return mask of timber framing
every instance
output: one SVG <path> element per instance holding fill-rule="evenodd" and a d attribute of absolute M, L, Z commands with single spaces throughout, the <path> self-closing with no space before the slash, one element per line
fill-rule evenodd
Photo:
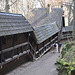
<path fill-rule="evenodd" d="M 62 26 L 61 25 L 62 15 L 63 11 L 60 9 L 53 9 L 54 13 L 52 12 L 51 13 L 51 14 L 55 14 L 55 15 L 51 16 L 53 15 L 46 16 L 48 17 L 46 18 L 45 19 L 46 15 L 45 14 L 44 19 L 42 18 L 43 19 L 39 25 L 37 22 L 37 25 L 35 20 L 35 25 L 32 24 L 32 27 L 30 24 L 23 15 L 19 14 L 2 13 L 0 13 L 0 66 L 2 67 L 3 65 L 8 63 L 16 59 L 17 59 L 22 56 L 28 54 L 30 54 L 33 59 L 33 60 L 37 60 L 39 58 L 51 49 L 53 42 L 54 44 L 57 40 L 58 42 L 59 33 Z M 64 27 L 62 34 L 65 34 L 71 32 L 70 36 L 72 34 L 72 30 L 66 29 L 70 31 L 64 31 L 66 30 Z M 60 13 L 60 17 L 58 14 L 57 17 L 55 16 L 57 14 L 54 12 L 58 12 L 57 11 Z M 49 21 L 45 21 L 48 19 L 49 19 Z M 43 20 L 45 23 L 45 24 L 42 22 Z"/>
<path fill-rule="evenodd" d="M 31 35 L 30 34 L 29 39 L 34 36 L 35 38 L 35 42 L 33 41 L 31 42 L 29 41 L 30 50 L 32 51 L 30 51 L 33 56 L 34 61 L 35 60 L 42 56 L 43 55 L 48 51 L 51 49 L 52 45 L 55 41 L 58 41 L 58 34 L 59 30 L 55 22 L 50 24 L 45 25 L 35 28 L 33 33 L 34 35 L 33 36 Z M 34 44 L 36 45 L 31 45 Z M 31 40 L 33 40 L 32 38 Z"/>
<path fill-rule="evenodd" d="M 30 50 L 29 45 L 29 34 L 31 34 L 33 30 L 33 29 L 30 24 L 23 15 L 19 14 L 4 13 L 1 12 L 0 15 L 0 64 L 1 68 L 3 65 L 8 63 L 14 60 L 19 58 L 20 57 L 24 55 L 29 54 Z"/>

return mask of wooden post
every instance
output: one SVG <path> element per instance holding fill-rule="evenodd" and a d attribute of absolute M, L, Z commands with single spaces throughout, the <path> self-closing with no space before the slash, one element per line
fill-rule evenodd
<path fill-rule="evenodd" d="M 29 43 L 30 32 L 28 35 L 28 41 Z"/>
<path fill-rule="evenodd" d="M 0 63 L 2 63 L 2 37 L 0 37 L 0 52 L 1 50 L 0 59 Z"/>
<path fill-rule="evenodd" d="M 17 47 L 17 53 L 19 56 L 19 52 Z"/>
<path fill-rule="evenodd" d="M 21 53 L 23 53 L 23 47 L 21 45 L 20 50 L 21 48 Z"/>
<path fill-rule="evenodd" d="M 32 61 L 34 59 L 36 58 L 34 58 L 35 54 L 33 51 L 31 46 L 29 45 L 30 41 L 29 42 L 30 38 L 30 32 L 27 37 L 28 37 L 28 43 L 27 48 L 31 49 L 30 50 L 29 54 L 30 53 L 32 57 Z"/>
<path fill-rule="evenodd" d="M 4 57 L 2 55 L 2 37 L 0 37 L 0 52 L 1 50 L 0 59 L 0 63 L 2 64 L 2 61 L 5 61 Z M 2 69 L 2 65 L 0 66 Z"/>
<path fill-rule="evenodd" d="M 39 58 L 40 54 L 38 47 L 38 44 L 36 44 L 36 51 L 38 51 L 38 56 Z"/>
<path fill-rule="evenodd" d="M 14 47 L 15 39 L 15 35 L 13 35 L 13 39 L 12 46 L 13 48 L 11 56 L 12 55 L 11 57 L 13 58 L 14 52 Z"/>
<path fill-rule="evenodd" d="M 51 41 L 49 37 L 49 42 Z M 49 44 L 50 47 L 50 43 Z"/>
<path fill-rule="evenodd" d="M 29 44 L 30 42 L 29 43 L 30 38 L 30 32 L 27 37 L 29 38 L 27 39 Z M 26 45 L 29 47 L 26 48 L 30 48 L 31 51 L 31 47 L 28 45 L 30 44 Z"/>
<path fill-rule="evenodd" d="M 45 50 L 44 45 L 44 41 L 43 44 L 43 52 Z"/>
<path fill-rule="evenodd" d="M 75 41 L 75 0 L 74 0 L 74 4 L 73 13 L 74 18 L 73 16 L 74 20 L 72 21 L 74 22 L 73 29 L 73 38 Z"/>
<path fill-rule="evenodd" d="M 44 46 L 44 41 L 43 43 L 43 48 Z"/>

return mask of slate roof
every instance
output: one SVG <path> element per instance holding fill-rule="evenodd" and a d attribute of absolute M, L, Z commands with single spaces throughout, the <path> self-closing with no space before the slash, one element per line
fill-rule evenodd
<path fill-rule="evenodd" d="M 63 27 L 62 32 L 74 31 L 73 30 L 73 26 L 65 26 L 67 27 Z"/>
<path fill-rule="evenodd" d="M 16 14 L 6 13 L 2 13 L 1 11 L 0 16 L 0 36 L 10 35 L 15 34 L 27 32 L 33 31 L 33 30 L 30 24 L 26 19 L 25 17 L 24 19 L 24 16 L 20 14 Z"/>
<path fill-rule="evenodd" d="M 45 25 L 35 28 L 34 33 L 37 40 L 37 43 L 40 44 L 41 43 L 50 37 L 58 32 L 59 32 L 59 30 L 56 24 L 57 23 L 53 23 Z"/>
<path fill-rule="evenodd" d="M 40 8 L 42 9 L 38 8 L 37 10 L 34 10 L 36 14 L 37 15 L 33 14 L 35 15 L 29 19 L 28 19 L 30 23 L 31 23 L 34 28 L 38 27 L 39 26 L 43 26 L 41 25 L 52 23 L 56 21 L 59 26 L 59 28 L 61 28 L 62 18 L 63 13 L 63 9 L 61 8 L 53 8 L 51 12 L 48 14 L 47 12 L 47 8 Z M 36 13 L 40 12 L 39 13 L 39 14 Z M 33 12 L 33 11 L 32 10 L 32 12 Z M 34 16 L 35 16 L 35 17 L 34 18 Z"/>

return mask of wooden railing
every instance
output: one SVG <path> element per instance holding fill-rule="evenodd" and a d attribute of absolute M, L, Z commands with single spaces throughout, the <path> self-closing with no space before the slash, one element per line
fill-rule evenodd
<path fill-rule="evenodd" d="M 26 46 L 30 47 L 26 50 L 22 51 L 22 54 L 21 52 L 18 54 L 14 55 L 11 57 L 7 59 L 6 58 L 4 62 L 3 60 L 0 64 L 0 66 L 1 66 L 12 61 L 13 60 L 19 58 L 19 57 L 24 55 L 28 53 L 30 53 L 32 55 L 33 59 L 36 59 L 36 55 L 39 54 L 40 55 L 39 58 L 41 56 L 49 50 L 51 49 L 49 48 L 51 48 L 53 43 L 58 37 L 57 35 L 56 37 L 46 44 L 45 43 L 44 47 L 40 48 L 37 52 L 30 43 L 31 42 L 26 42 L 15 46 L 7 49 L 5 49 L 1 51 L 0 50 L 0 54 L 4 55 L 3 54 L 3 53 L 11 51 L 13 52 L 13 50 L 14 50 L 21 47 Z M 42 53 L 41 54 L 41 52 L 42 52 Z"/>
<path fill-rule="evenodd" d="M 26 42 L 21 44 L 20 44 L 13 47 L 12 47 L 2 50 L 2 53 L 8 52 L 9 51 L 13 51 L 11 50 L 16 49 L 20 47 L 24 46 L 28 44 L 28 42 Z M 1 50 L 0 53 L 1 55 Z"/>
<path fill-rule="evenodd" d="M 18 54 L 14 55 L 11 57 L 6 59 L 0 63 L 0 67 L 1 66 L 14 60 L 15 59 L 16 59 L 30 52 L 30 49 L 22 51 L 22 54 L 21 52 Z M 1 52 L 0 50 L 0 53 L 3 57 L 3 53 L 7 52 L 12 51 L 15 49 L 25 46 L 29 44 L 30 43 L 26 42 L 21 44 L 20 44 L 10 48 L 2 50 Z"/>
<path fill-rule="evenodd" d="M 44 54 L 51 49 L 53 43 L 58 37 L 56 35 L 56 37 L 46 44 L 43 46 L 45 47 L 41 47 L 37 52 L 36 50 L 36 54 L 40 53 L 41 51 L 44 52 L 38 55 L 43 55 Z"/>
<path fill-rule="evenodd" d="M 69 38 L 73 38 L 73 32 L 69 33 L 70 32 L 66 32 L 62 33 L 62 39 Z"/>

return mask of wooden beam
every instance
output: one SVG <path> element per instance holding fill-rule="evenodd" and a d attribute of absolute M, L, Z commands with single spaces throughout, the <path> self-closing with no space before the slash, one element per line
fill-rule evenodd
<path fill-rule="evenodd" d="M 36 44 L 36 52 L 38 52 L 39 52 L 38 56 L 40 56 L 40 52 L 38 47 L 38 44 Z M 38 53 L 34 53 L 36 54 Z"/>
<path fill-rule="evenodd" d="M 28 43 L 29 41 L 30 37 L 29 39 L 30 35 L 30 32 L 28 35 Z"/>
<path fill-rule="evenodd" d="M 15 39 L 15 35 L 13 35 L 12 47 L 13 47 L 12 51 L 10 52 L 12 53 L 11 55 L 12 59 L 14 54 L 14 49 Z"/>
<path fill-rule="evenodd" d="M 51 38 L 49 38 L 49 42 L 51 41 Z M 51 43 L 49 43 L 49 45 L 50 46 Z"/>
<path fill-rule="evenodd" d="M 0 54 L 1 52 L 0 57 L 0 63 L 2 63 L 2 39 L 1 38 L 3 37 L 0 37 Z"/>
<path fill-rule="evenodd" d="M 13 47 L 12 47 L 2 50 L 2 53 L 8 52 L 13 50 L 13 48 L 16 49 L 20 47 L 28 44 L 28 42 L 26 42 L 21 44 L 20 44 Z M 1 55 L 1 50 L 0 53 Z"/>
<path fill-rule="evenodd" d="M 10 62 L 26 54 L 29 53 L 30 50 L 26 50 L 28 51 L 23 51 L 25 52 L 21 53 L 18 55 L 13 56 L 13 58 L 9 58 L 5 60 L 5 62 L 0 63 L 0 67 L 1 66 Z"/>
<path fill-rule="evenodd" d="M 43 48 L 44 46 L 44 41 L 43 43 Z"/>
<path fill-rule="evenodd" d="M 45 50 L 44 43 L 43 41 L 43 45 L 44 49 L 43 48 L 42 52 Z"/>
<path fill-rule="evenodd" d="M 17 53 L 19 56 L 19 52 L 17 47 Z"/>
<path fill-rule="evenodd" d="M 50 44 L 52 43 L 53 44 L 52 42 L 55 41 L 57 39 L 57 35 L 55 38 L 51 40 L 51 42 L 48 42 L 48 43 L 43 46 L 45 47 L 42 47 L 39 49 L 40 50 L 36 52 L 36 54 L 43 50 L 44 48 Z"/>
<path fill-rule="evenodd" d="M 52 45 L 46 49 L 43 53 L 43 54 L 47 52 L 47 51 L 51 49 Z M 37 50 L 36 54 L 40 53 L 38 52 Z M 44 47 L 40 48 L 43 49 L 43 48 Z M 40 51 L 41 51 L 41 50 L 40 49 Z"/>
<path fill-rule="evenodd" d="M 29 42 L 29 44 L 30 46 L 33 51 L 35 52 L 35 50 Z"/>
<path fill-rule="evenodd" d="M 21 53 L 23 53 L 23 47 L 21 45 L 20 50 L 21 48 Z"/>

